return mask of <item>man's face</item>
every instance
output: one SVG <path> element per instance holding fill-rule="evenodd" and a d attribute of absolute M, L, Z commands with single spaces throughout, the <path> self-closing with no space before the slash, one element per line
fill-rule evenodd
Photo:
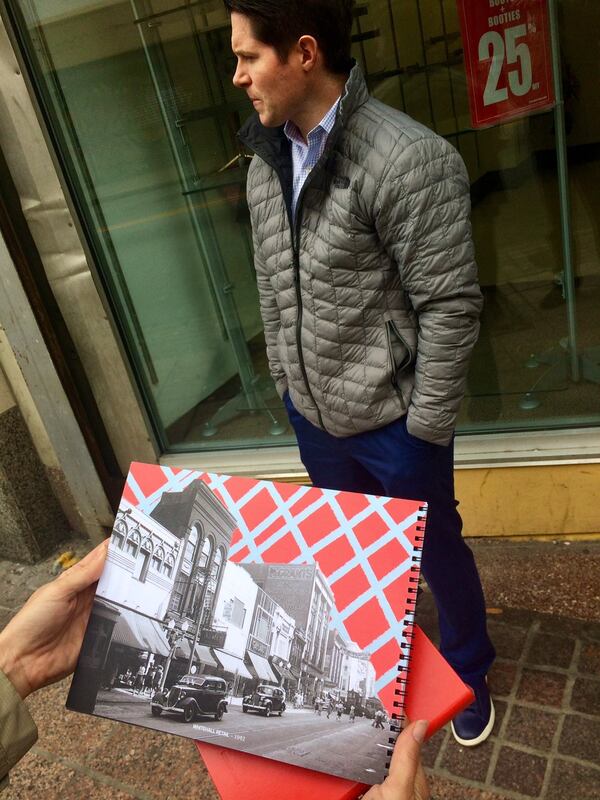
<path fill-rule="evenodd" d="M 255 38 L 250 19 L 244 15 L 234 12 L 231 14 L 232 34 L 232 49 L 237 58 L 237 67 L 233 79 L 234 86 L 245 90 L 260 118 L 261 123 L 267 127 L 274 127 L 284 124 L 288 119 L 292 119 L 302 103 L 304 82 L 304 72 L 301 67 L 301 57 L 292 50 L 286 61 L 282 62 L 276 50 Z"/>

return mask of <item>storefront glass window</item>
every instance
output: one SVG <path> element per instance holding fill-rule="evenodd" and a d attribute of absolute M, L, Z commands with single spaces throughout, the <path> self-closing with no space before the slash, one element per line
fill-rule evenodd
<path fill-rule="evenodd" d="M 233 89 L 229 23 L 220 0 L 133 0 L 124 3 L 111 0 L 10 0 L 5 4 L 19 33 L 34 80 L 159 440 L 165 450 L 193 450 L 288 444 L 294 439 L 268 375 L 253 267 L 245 184 L 247 161 L 234 134 L 251 110 L 244 94 Z M 464 157 L 472 182 L 474 236 L 486 306 L 459 422 L 461 432 L 486 432 L 599 424 L 600 340 L 600 193 L 600 106 L 597 101 L 599 6 L 595 0 L 545 0 L 558 25 L 564 107 L 556 114 L 552 109 L 474 131 L 468 105 L 465 58 L 456 0 L 369 0 L 357 3 L 353 49 L 375 97 L 406 112 L 448 138 Z M 560 153 L 567 155 L 564 167 L 569 197 L 560 194 L 559 175 Z M 565 264 L 565 240 L 570 243 L 571 265 Z M 567 138 L 562 151 L 558 135 L 562 125 Z"/>

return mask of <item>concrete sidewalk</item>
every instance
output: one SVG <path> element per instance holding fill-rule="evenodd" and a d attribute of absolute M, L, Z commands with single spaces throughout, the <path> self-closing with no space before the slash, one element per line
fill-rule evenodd
<path fill-rule="evenodd" d="M 489 678 L 497 709 L 496 729 L 488 742 L 475 749 L 459 748 L 447 730 L 439 731 L 425 747 L 424 760 L 431 777 L 433 799 L 447 800 L 600 800 L 600 541 L 577 544 L 508 541 L 470 540 L 482 574 L 488 606 L 490 631 L 499 655 Z M 59 800 L 113 798 L 117 800 L 187 800 L 191 797 L 213 800 L 218 797 L 191 741 L 67 712 L 64 707 L 69 680 L 38 692 L 28 702 L 41 734 L 37 746 L 12 773 L 11 785 L 2 800 Z M 31 567 L 0 562 L 0 625 L 4 624 L 33 589 L 49 578 L 49 562 Z M 419 602 L 418 621 L 433 640 L 436 636 L 435 612 L 430 594 L 425 592 Z M 74 543 L 83 553 L 84 543 Z"/>

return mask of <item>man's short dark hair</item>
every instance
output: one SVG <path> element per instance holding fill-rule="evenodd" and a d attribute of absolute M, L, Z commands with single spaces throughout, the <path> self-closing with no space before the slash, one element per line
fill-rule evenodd
<path fill-rule="evenodd" d="M 311 35 L 316 39 L 323 54 L 326 69 L 335 74 L 343 74 L 349 72 L 352 62 L 350 53 L 354 0 L 224 0 L 226 6 L 229 11 L 241 14 L 249 18 L 251 22 L 254 36 L 260 41 L 275 48 L 282 61 L 286 60 L 291 48 L 302 35 Z"/>

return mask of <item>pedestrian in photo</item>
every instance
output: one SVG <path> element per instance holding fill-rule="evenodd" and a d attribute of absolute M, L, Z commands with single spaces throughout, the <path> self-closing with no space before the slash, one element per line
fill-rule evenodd
<path fill-rule="evenodd" d="M 428 515 L 421 567 L 439 611 L 441 653 L 475 694 L 475 702 L 452 721 L 453 734 L 462 745 L 480 744 L 491 734 L 495 714 L 485 678 L 496 654 L 487 633 L 485 600 L 473 555 L 463 538 L 454 487 L 454 432 L 484 303 L 478 281 L 470 219 L 470 180 L 461 156 L 448 141 L 409 116 L 372 98 L 360 68 L 351 58 L 353 0 L 224 0 L 231 13 L 233 51 L 238 61 L 232 83 L 246 92 L 255 109 L 238 134 L 243 145 L 255 154 L 248 171 L 247 196 L 252 222 L 255 267 L 270 372 L 297 438 L 301 458 L 315 487 L 427 501 Z"/>
<path fill-rule="evenodd" d="M 353 723 L 355 722 L 356 710 L 354 705 L 350 705 L 349 716 L 349 721 Z"/>
<path fill-rule="evenodd" d="M 143 692 L 144 684 L 145 670 L 143 665 L 140 665 L 137 671 L 132 691 L 133 694 Z"/>
<path fill-rule="evenodd" d="M 150 695 L 151 693 L 155 675 L 157 670 L 152 666 L 146 673 L 144 677 L 144 695 L 147 691 Z"/>
<path fill-rule="evenodd" d="M 340 700 L 336 705 L 336 713 L 337 711 L 336 721 L 341 721 L 343 709 L 344 707 Z"/>
<path fill-rule="evenodd" d="M 152 687 L 153 691 L 156 692 L 160 690 L 162 683 L 163 676 L 164 672 L 164 669 L 162 665 L 158 665 L 154 675 Z"/>
<path fill-rule="evenodd" d="M 379 728 L 384 729 L 384 723 L 383 725 L 384 717 L 384 712 L 380 709 L 378 709 L 375 714 L 374 720 L 372 724 L 376 729 Z"/>

